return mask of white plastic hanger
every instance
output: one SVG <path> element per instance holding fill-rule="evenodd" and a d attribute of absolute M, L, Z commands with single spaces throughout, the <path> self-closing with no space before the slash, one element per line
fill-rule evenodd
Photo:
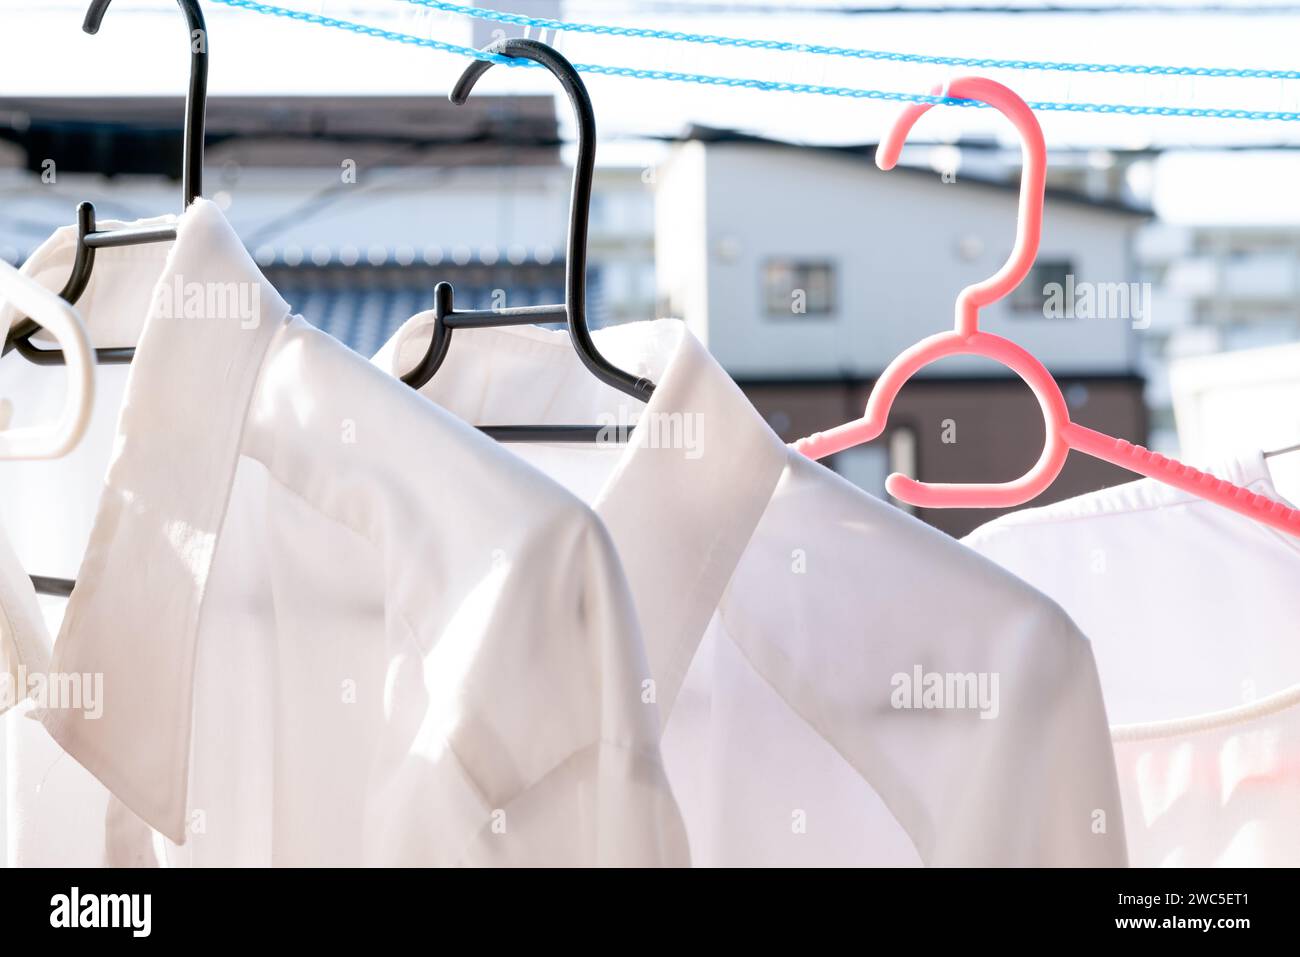
<path fill-rule="evenodd" d="M 10 303 L 23 315 L 32 317 L 57 340 L 67 360 L 68 387 L 61 417 L 55 422 L 0 431 L 0 459 L 49 459 L 64 456 L 78 443 L 88 427 L 94 399 L 94 362 L 88 337 L 77 311 L 57 295 L 5 262 L 0 261 L 0 301 Z M 0 427 L 8 423 L 0 421 Z"/>

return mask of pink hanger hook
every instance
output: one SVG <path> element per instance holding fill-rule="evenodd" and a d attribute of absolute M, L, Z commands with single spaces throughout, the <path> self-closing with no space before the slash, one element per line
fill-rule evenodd
<path fill-rule="evenodd" d="M 1022 99 L 1004 85 L 981 77 L 963 77 L 932 89 L 932 95 L 984 101 L 1011 119 L 1021 137 L 1023 167 L 1019 197 L 1016 241 L 1009 259 L 996 274 L 963 290 L 956 301 L 956 330 L 966 336 L 977 331 L 979 309 L 1006 296 L 1027 276 L 1037 255 L 1041 236 L 1047 161 L 1044 137 L 1034 114 Z M 885 172 L 894 168 L 906 139 L 918 119 L 936 104 L 918 103 L 906 108 L 889 130 L 876 151 L 876 165 Z"/>
<path fill-rule="evenodd" d="M 979 309 L 1006 296 L 1027 276 L 1038 250 L 1041 234 L 1046 174 L 1046 150 L 1041 128 L 1027 104 L 1009 88 L 982 77 L 963 77 L 932 92 L 989 103 L 1011 119 L 1022 139 L 1023 168 L 1019 198 L 1017 239 L 1010 258 L 994 276 L 963 289 L 957 298 L 954 330 L 928 337 L 899 355 L 879 377 L 861 419 L 795 442 L 795 449 L 816 460 L 879 437 L 884 430 L 892 404 L 904 384 L 922 368 L 943 358 L 973 354 L 998 361 L 1018 374 L 1035 394 L 1045 419 L 1046 444 L 1036 464 L 1020 478 L 1003 483 L 961 484 L 924 483 L 894 472 L 886 479 L 886 490 L 896 499 L 921 508 L 1007 508 L 1026 503 L 1047 489 L 1058 476 L 1072 448 L 1187 491 L 1292 534 L 1300 535 L 1300 511 L 1126 442 L 1070 422 L 1067 405 L 1058 385 L 1043 365 L 1029 353 L 1008 339 L 978 330 Z M 892 170 L 912 126 L 934 104 L 922 103 L 907 107 L 878 147 L 876 161 L 881 170 Z"/>

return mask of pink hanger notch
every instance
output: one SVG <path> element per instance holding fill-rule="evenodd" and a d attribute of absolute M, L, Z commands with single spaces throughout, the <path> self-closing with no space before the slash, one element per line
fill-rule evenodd
<path fill-rule="evenodd" d="M 1062 391 L 1045 367 L 1031 354 L 1008 339 L 978 330 L 979 309 L 1008 295 L 1027 276 L 1038 251 L 1042 225 L 1046 171 L 1046 149 L 1040 125 L 1026 103 L 1007 87 L 986 78 L 965 77 L 933 90 L 933 94 L 983 101 L 1010 118 L 1022 138 L 1023 169 L 1019 198 L 1017 238 L 1011 256 L 996 275 L 963 289 L 956 301 L 954 330 L 928 337 L 900 354 L 877 380 L 863 418 L 795 442 L 795 449 L 816 460 L 881 436 L 893 403 L 904 384 L 923 367 L 948 356 L 973 355 L 996 360 L 1018 374 L 1035 394 L 1045 419 L 1046 443 L 1037 463 L 1022 477 L 1003 483 L 941 484 L 921 482 L 897 473 L 888 476 L 885 489 L 896 499 L 921 508 L 1006 508 L 1026 503 L 1045 491 L 1061 472 L 1071 448 L 1196 495 L 1291 534 L 1300 536 L 1300 511 L 1130 443 L 1071 422 Z M 876 164 L 885 172 L 895 167 L 904 142 L 915 123 L 933 104 L 919 103 L 905 109 L 877 149 Z"/>

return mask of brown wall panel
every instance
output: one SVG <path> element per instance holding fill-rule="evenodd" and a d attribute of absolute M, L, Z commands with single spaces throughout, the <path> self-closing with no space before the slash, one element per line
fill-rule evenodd
<path fill-rule="evenodd" d="M 1027 471 L 1040 456 L 1044 439 L 1043 416 L 1031 391 L 1017 379 L 937 379 L 914 379 L 899 394 L 890 417 L 890 428 L 909 428 L 916 437 L 917 479 L 936 482 L 994 482 L 1012 479 Z M 753 403 L 786 441 L 841 423 L 862 413 L 872 384 L 868 383 L 741 383 Z M 1060 379 L 1074 421 L 1135 443 L 1146 443 L 1147 417 L 1139 378 L 1118 377 Z M 1026 507 L 1042 505 L 1134 479 L 1135 475 L 1075 452 L 1071 454 L 1060 476 L 1045 493 Z M 917 516 L 949 534 L 960 536 L 1004 513 L 1004 509 L 921 510 Z"/>

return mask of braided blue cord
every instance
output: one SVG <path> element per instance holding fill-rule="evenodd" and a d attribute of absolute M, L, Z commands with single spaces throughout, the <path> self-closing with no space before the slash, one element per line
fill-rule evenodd
<path fill-rule="evenodd" d="M 1173 76 L 1294 80 L 1300 78 L 1300 70 L 1283 70 L 1045 61 L 1012 59 L 953 57 L 872 50 L 764 39 L 741 38 L 646 28 L 578 23 L 546 18 L 539 18 L 437 0 L 403 0 L 410 4 L 457 15 L 545 30 L 716 45 L 725 47 L 843 57 L 856 59 L 980 69 L 1001 69 L 1102 74 L 1131 74 L 1151 76 Z"/>
<path fill-rule="evenodd" d="M 977 101 L 933 95 L 767 80 L 593 64 L 573 64 L 580 72 L 595 75 L 689 83 L 719 87 L 894 102 L 937 104 L 985 109 L 986 104 Z M 487 53 L 471 48 L 308 12 L 284 8 L 252 0 L 210 0 L 216 3 L 253 12 L 339 29 L 365 36 L 416 46 L 518 68 L 536 68 L 541 66 L 531 61 Z M 1038 101 L 1027 104 L 1038 112 L 1069 112 L 1293 122 L 1300 121 L 1300 112 L 1117 104 Z"/>

